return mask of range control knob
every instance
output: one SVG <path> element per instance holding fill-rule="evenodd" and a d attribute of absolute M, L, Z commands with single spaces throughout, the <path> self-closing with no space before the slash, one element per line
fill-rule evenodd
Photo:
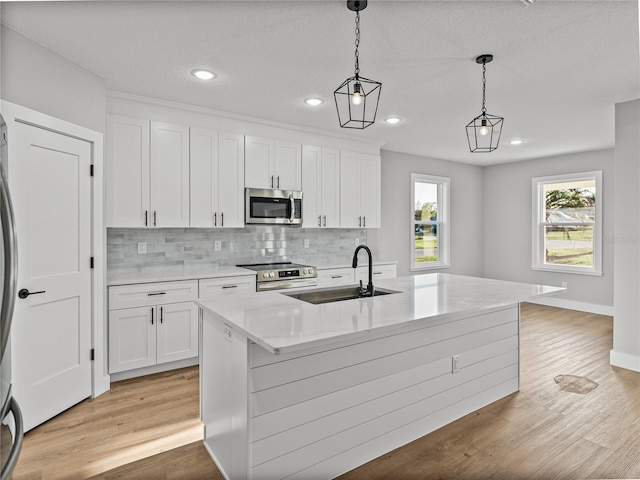
<path fill-rule="evenodd" d="M 308 273 L 307 270 L 308 269 L 303 269 L 302 271 L 303 275 L 306 275 Z"/>
<path fill-rule="evenodd" d="M 263 278 L 267 278 L 268 276 L 268 272 L 263 272 L 262 274 Z"/>
<path fill-rule="evenodd" d="M 275 273 L 273 272 L 269 272 L 269 277 L 273 278 L 274 276 L 275 278 Z"/>

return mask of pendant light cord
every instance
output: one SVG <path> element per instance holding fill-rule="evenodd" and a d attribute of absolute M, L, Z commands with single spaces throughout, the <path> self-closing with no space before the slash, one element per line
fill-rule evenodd
<path fill-rule="evenodd" d="M 483 61 L 482 68 L 482 95 L 483 99 L 482 104 L 482 110 L 481 110 L 483 115 L 486 115 L 486 67 L 486 63 L 487 62 Z"/>
<path fill-rule="evenodd" d="M 355 78 L 358 79 L 359 77 L 359 49 L 358 51 L 360 40 L 360 28 L 359 26 L 360 22 L 360 18 L 359 11 L 356 11 L 356 15 L 355 22 L 356 25 L 355 30 L 355 34 L 356 38 L 355 41 L 355 68 L 354 72 L 355 74 Z"/>

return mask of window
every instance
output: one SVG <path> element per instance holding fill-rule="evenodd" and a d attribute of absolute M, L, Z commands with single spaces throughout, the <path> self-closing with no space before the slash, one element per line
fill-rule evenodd
<path fill-rule="evenodd" d="M 602 275 L 601 265 L 602 213 L 601 203 L 602 193 L 602 171 L 594 171 L 573 174 L 533 178 L 533 236 L 532 269 L 596 275 Z"/>
<path fill-rule="evenodd" d="M 412 206 L 412 221 L 411 270 L 449 267 L 448 246 L 448 211 L 450 178 L 411 173 L 412 194 L 411 198 Z"/>

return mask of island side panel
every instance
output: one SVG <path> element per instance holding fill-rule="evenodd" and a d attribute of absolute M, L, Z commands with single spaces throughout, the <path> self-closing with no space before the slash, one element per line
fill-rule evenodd
<path fill-rule="evenodd" d="M 247 338 L 239 335 L 215 315 L 201 309 L 202 327 L 202 357 L 200 367 L 201 418 L 204 424 L 204 445 L 224 477 L 228 479 L 248 479 L 248 446 L 249 442 L 248 423 L 248 343 Z"/>
<path fill-rule="evenodd" d="M 395 334 L 375 335 L 348 346 L 329 347 L 306 355 L 302 352 L 274 356 L 267 364 L 260 346 L 251 343 L 249 352 L 250 420 L 250 478 L 332 478 L 432 431 L 519 389 L 519 308 L 514 306 L 455 320 L 449 323 L 430 326 L 426 321 L 424 328 Z M 457 358 L 457 372 L 453 372 L 453 356 Z"/>

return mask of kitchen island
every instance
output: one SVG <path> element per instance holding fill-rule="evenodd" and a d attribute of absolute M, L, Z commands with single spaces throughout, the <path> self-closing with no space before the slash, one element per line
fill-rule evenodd
<path fill-rule="evenodd" d="M 396 292 L 373 297 L 315 305 L 282 293 L 274 292 L 243 294 L 199 302 L 202 328 L 200 369 L 201 415 L 205 428 L 204 444 L 226 479 L 326 479 L 339 475 L 518 390 L 519 384 L 519 301 L 560 292 L 562 288 L 443 274 L 429 274 L 382 280 L 375 287 Z"/>

